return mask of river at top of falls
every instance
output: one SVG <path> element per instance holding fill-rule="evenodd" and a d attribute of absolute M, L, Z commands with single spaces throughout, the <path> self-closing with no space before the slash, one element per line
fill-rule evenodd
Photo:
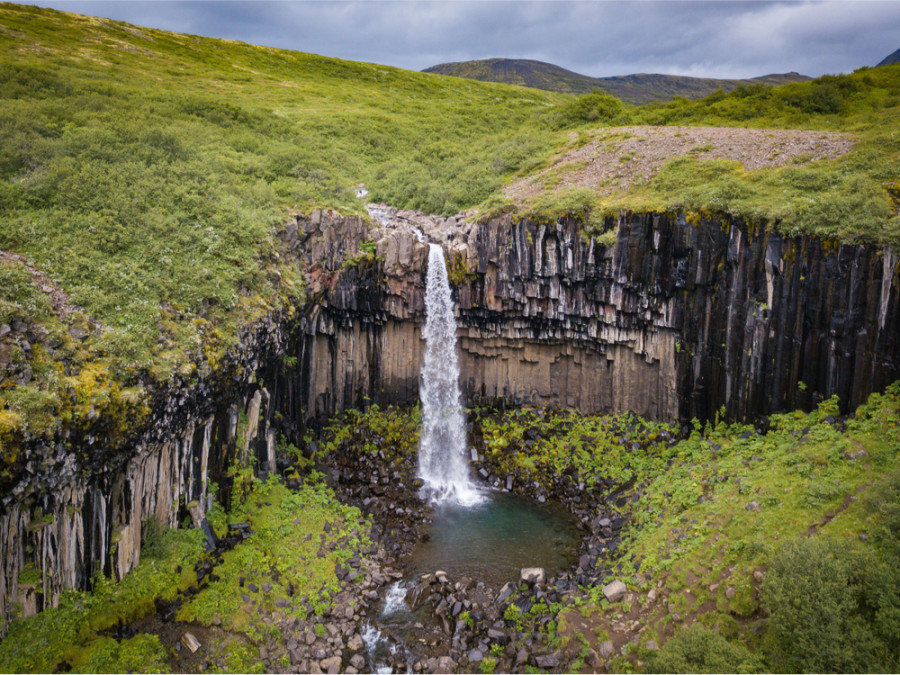
<path fill-rule="evenodd" d="M 471 482 L 465 454 L 466 447 L 465 420 L 460 400 L 458 357 L 456 351 L 456 323 L 443 250 L 437 244 L 430 244 L 426 289 L 425 353 L 422 366 L 420 395 L 422 411 L 422 427 L 419 452 L 419 473 L 426 496 L 436 502 L 448 502 L 468 506 L 481 502 L 484 498 Z"/>

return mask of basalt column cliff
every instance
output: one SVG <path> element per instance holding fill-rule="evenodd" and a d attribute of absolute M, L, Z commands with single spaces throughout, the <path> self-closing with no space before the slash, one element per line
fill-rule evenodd
<path fill-rule="evenodd" d="M 584 236 L 578 221 L 566 219 L 552 225 L 501 217 L 481 226 L 381 209 L 381 227 L 366 235 L 378 239 L 376 261 L 362 257 L 338 272 L 327 251 L 342 239 L 342 220 L 301 219 L 289 236 L 314 269 L 311 287 L 316 298 L 296 354 L 303 363 L 304 408 L 311 417 L 323 417 L 366 396 L 377 401 L 409 402 L 416 399 L 427 250 L 410 229 L 416 227 L 444 246 L 458 300 L 462 381 L 469 406 L 498 399 L 517 404 L 561 404 L 592 411 L 631 410 L 651 418 L 710 418 L 724 405 L 730 417 L 748 420 L 778 410 L 810 406 L 823 397 L 838 395 L 847 410 L 900 376 L 900 279 L 896 254 L 889 248 L 846 245 L 805 236 L 788 237 L 729 218 L 626 214 L 606 224 L 617 231 L 616 244 L 607 248 Z"/>
<path fill-rule="evenodd" d="M 172 526 L 188 515 L 200 526 L 209 504 L 209 481 L 227 485 L 226 467 L 236 458 L 256 457 L 259 471 L 277 471 L 276 438 L 280 432 L 297 442 L 305 429 L 346 408 L 376 403 L 414 403 L 418 398 L 427 250 L 412 228 L 444 247 L 458 310 L 461 382 L 466 403 L 559 404 L 591 411 L 632 411 L 654 418 L 709 418 L 724 406 L 730 416 L 748 420 L 773 411 L 805 406 L 836 393 L 847 410 L 900 376 L 900 273 L 895 252 L 873 246 L 851 246 L 805 237 L 789 238 L 725 217 L 688 218 L 685 214 L 621 215 L 606 224 L 618 234 L 614 245 L 604 246 L 584 235 L 577 220 L 539 223 L 505 217 L 480 225 L 374 208 L 375 222 L 318 211 L 289 221 L 281 233 L 285 245 L 307 274 L 307 303 L 299 315 L 278 311 L 244 330 L 240 343 L 214 374 L 172 383 L 155 393 L 149 424 L 124 446 L 110 447 L 98 420 L 96 433 L 28 446 L 28 467 L 7 491 L 0 520 L 0 615 L 7 618 L 55 604 L 64 588 L 85 587 L 98 568 L 121 577 L 139 561 L 141 536 L 150 517 Z"/>

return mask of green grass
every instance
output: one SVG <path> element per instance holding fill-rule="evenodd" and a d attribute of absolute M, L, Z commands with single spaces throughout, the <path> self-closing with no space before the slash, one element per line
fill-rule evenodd
<path fill-rule="evenodd" d="M 290 491 L 273 477 L 265 484 L 251 477 L 239 484 L 232 512 L 225 515 L 218 503 L 209 514 L 210 521 L 223 536 L 229 522 L 249 522 L 254 533 L 225 553 L 211 576 L 198 584 L 193 565 L 206 555 L 201 529 L 159 531 L 151 527 L 143 544 L 141 564 L 118 582 L 99 576 L 92 592 L 66 591 L 57 608 L 49 608 L 35 616 L 11 621 L 7 635 L 0 643 L 0 672 L 56 672 L 67 663 L 74 672 L 169 672 L 169 654 L 154 634 L 140 633 L 119 643 L 105 632 L 122 623 L 126 625 L 156 611 L 154 601 L 157 596 L 173 601 L 179 592 L 196 583 L 201 590 L 184 601 L 175 620 L 220 627 L 233 635 L 220 645 L 210 645 L 216 666 L 226 672 L 261 672 L 257 646 L 281 635 L 266 619 L 277 611 L 303 619 L 307 617 L 307 602 L 319 616 L 331 608 L 331 598 L 343 588 L 335 573 L 335 566 L 369 544 L 368 523 L 360 518 L 359 510 L 337 503 L 331 490 L 312 473 L 298 491 Z M 31 583 L 40 583 L 40 575 L 29 569 L 25 574 Z M 290 601 L 288 607 L 280 608 L 274 602 L 281 599 Z M 252 582 L 260 589 L 256 594 L 248 589 Z M 245 603 L 241 594 L 251 595 L 253 601 Z M 321 544 L 325 552 L 321 558 L 316 554 Z M 264 582 L 272 585 L 269 591 L 262 590 Z M 245 587 L 239 586 L 239 577 L 245 578 Z M 325 523 L 332 525 L 326 535 Z"/>
<path fill-rule="evenodd" d="M 11 485 L 23 467 L 22 442 L 90 428 L 97 416 L 110 420 L 107 436 L 113 449 L 134 433 L 147 413 L 148 390 L 174 377 L 209 376 L 235 342 L 239 327 L 273 311 L 292 312 L 304 296 L 301 274 L 283 252 L 279 234 L 290 213 L 322 206 L 357 215 L 364 209 L 353 190 L 364 182 L 372 199 L 444 215 L 481 204 L 482 214 L 517 210 L 499 192 L 506 181 L 547 167 L 553 153 L 572 143 L 583 146 L 600 128 L 628 124 L 687 124 L 844 130 L 860 139 L 856 149 L 840 160 L 748 172 L 734 163 L 691 157 L 671 160 L 655 178 L 624 193 L 599 197 L 593 190 L 546 191 L 518 212 L 553 219 L 566 212 L 580 216 L 592 231 L 608 230 L 603 218 L 620 210 L 717 210 L 764 222 L 790 233 L 804 231 L 845 240 L 900 244 L 900 219 L 896 214 L 900 138 L 892 133 L 898 126 L 900 66 L 889 66 L 777 88 L 752 86 L 698 100 L 633 107 L 601 93 L 574 96 L 415 72 L 155 30 L 33 7 L 3 4 L 0 13 L 0 250 L 18 253 L 66 293 L 77 309 L 67 315 L 49 300 L 45 284 L 17 261 L 0 262 L 0 322 L 21 321 L 47 331 L 27 354 L 19 342 L 10 345 L 9 363 L 32 371 L 27 384 L 7 376 L 0 385 L 0 483 Z M 86 338 L 72 338 L 72 329 L 89 331 Z"/>
<path fill-rule="evenodd" d="M 559 95 L 430 76 L 387 67 L 164 32 L 26 6 L 0 5 L 0 244 L 0 249 L 20 253 L 61 287 L 85 315 L 58 317 L 17 263 L 4 264 L 0 274 L 3 321 L 19 318 L 44 325 L 65 344 L 34 351 L 34 382 L 21 386 L 8 379 L 0 390 L 0 435 L 8 478 L 16 474 L 20 440 L 55 434 L 57 418 L 69 425 L 76 416 L 66 394 L 83 364 L 93 363 L 110 376 L 99 387 L 114 387 L 113 382 L 164 381 L 177 373 L 188 377 L 206 362 L 212 370 L 235 339 L 238 326 L 274 309 L 293 307 L 303 295 L 297 268 L 282 256 L 278 233 L 290 210 L 308 211 L 315 206 L 362 213 L 354 188 L 365 182 L 373 198 L 433 212 L 452 213 L 477 203 L 499 188 L 505 177 L 548 156 L 556 138 L 541 129 L 540 113 L 565 99 Z M 90 316 L 103 325 L 82 342 L 71 342 L 65 332 Z M 139 421 L 142 410 L 135 403 L 125 416 Z"/>

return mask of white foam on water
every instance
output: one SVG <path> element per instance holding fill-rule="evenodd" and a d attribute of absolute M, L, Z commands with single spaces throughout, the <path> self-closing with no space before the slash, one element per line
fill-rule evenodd
<path fill-rule="evenodd" d="M 384 606 L 381 612 L 382 616 L 393 614 L 399 611 L 407 609 L 405 601 L 406 594 L 408 590 L 402 581 L 397 581 L 388 588 L 385 594 L 384 601 Z"/>

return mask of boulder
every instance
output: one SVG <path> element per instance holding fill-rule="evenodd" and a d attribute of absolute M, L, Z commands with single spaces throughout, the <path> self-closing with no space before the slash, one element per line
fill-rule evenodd
<path fill-rule="evenodd" d="M 602 588 L 602 593 L 608 602 L 616 602 L 623 598 L 627 591 L 625 584 L 619 580 L 615 580 Z"/>
<path fill-rule="evenodd" d="M 613 642 L 608 640 L 599 644 L 597 651 L 600 657 L 604 659 L 608 658 L 614 653 L 615 649 Z"/>
<path fill-rule="evenodd" d="M 334 656 L 320 660 L 319 664 L 323 672 L 333 675 L 339 673 L 341 669 L 341 658 L 338 656 Z"/>
<path fill-rule="evenodd" d="M 545 669 L 552 669 L 559 666 L 559 658 L 554 654 L 548 654 L 544 655 L 535 656 L 535 664 L 538 668 Z"/>
<path fill-rule="evenodd" d="M 427 595 L 430 588 L 429 580 L 423 580 L 416 586 L 409 590 L 405 597 L 405 601 L 408 607 L 413 611 L 418 608 Z"/>
<path fill-rule="evenodd" d="M 353 635 L 348 639 L 347 643 L 347 647 L 350 651 L 357 652 L 361 651 L 364 647 L 364 643 L 360 635 L 358 633 Z M 358 668 L 360 666 L 354 666 Z"/>
<path fill-rule="evenodd" d="M 437 659 L 437 665 L 435 673 L 452 673 L 456 672 L 457 666 L 456 662 L 450 656 L 442 656 Z"/>
<path fill-rule="evenodd" d="M 197 638 L 190 632 L 185 632 L 182 636 L 180 641 L 182 645 L 192 653 L 194 653 L 200 648 L 201 644 Z"/>
<path fill-rule="evenodd" d="M 509 642 L 509 636 L 502 630 L 493 628 L 489 628 L 487 632 L 487 636 L 491 641 L 504 646 Z"/>
<path fill-rule="evenodd" d="M 530 567 L 532 568 L 522 568 L 520 574 L 520 581 L 529 584 L 542 584 L 546 582 L 546 574 L 544 568 Z"/>
<path fill-rule="evenodd" d="M 517 588 L 516 584 L 512 582 L 507 582 L 501 589 L 496 599 L 496 604 L 501 604 L 504 602 L 516 592 Z"/>

